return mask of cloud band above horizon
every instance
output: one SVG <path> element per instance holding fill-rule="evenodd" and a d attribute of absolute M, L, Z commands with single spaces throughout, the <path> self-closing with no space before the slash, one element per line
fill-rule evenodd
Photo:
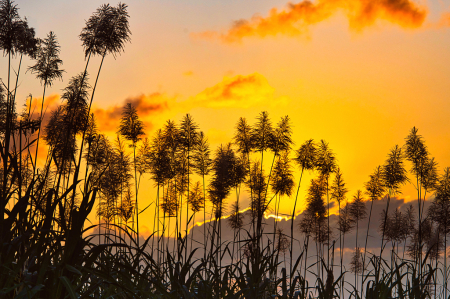
<path fill-rule="evenodd" d="M 269 36 L 283 35 L 293 37 L 303 35 L 308 32 L 309 26 L 322 22 L 339 13 L 343 13 L 348 20 L 350 29 L 356 31 L 360 31 L 367 27 L 373 26 L 379 20 L 384 20 L 404 28 L 419 28 L 423 23 L 427 14 L 427 9 L 409 0 L 320 0 L 312 2 L 308 0 L 305 0 L 296 4 L 288 3 L 287 8 L 280 11 L 276 8 L 272 8 L 266 18 L 259 15 L 255 15 L 249 20 L 242 19 L 234 22 L 232 26 L 226 32 L 206 31 L 190 35 L 195 39 L 217 40 L 226 44 L 241 43 L 243 39 L 248 37 L 265 38 Z"/>

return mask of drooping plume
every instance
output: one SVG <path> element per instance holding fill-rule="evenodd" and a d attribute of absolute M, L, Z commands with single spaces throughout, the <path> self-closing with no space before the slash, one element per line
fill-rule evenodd
<path fill-rule="evenodd" d="M 359 31 L 367 27 L 372 26 L 379 20 L 384 20 L 404 28 L 415 28 L 420 27 L 423 23 L 427 13 L 426 8 L 418 5 L 410 0 L 383 0 L 379 1 L 363 0 L 352 0 L 348 1 L 340 0 L 320 0 L 312 2 L 308 0 L 305 0 L 296 4 L 289 3 L 286 9 L 280 11 L 276 8 L 272 8 L 266 18 L 256 14 L 248 20 L 243 19 L 235 21 L 231 27 L 226 32 L 207 31 L 193 34 L 194 38 L 219 40 L 224 43 L 241 43 L 243 38 L 250 37 L 264 38 L 269 36 L 284 35 L 293 37 L 302 35 L 308 32 L 309 27 L 328 19 L 337 14 L 342 12 L 348 20 L 350 29 Z"/>

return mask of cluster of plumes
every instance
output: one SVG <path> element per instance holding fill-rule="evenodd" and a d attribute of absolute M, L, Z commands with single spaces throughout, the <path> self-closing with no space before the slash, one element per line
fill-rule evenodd
<path fill-rule="evenodd" d="M 20 121 L 17 125 L 13 124 L 12 129 L 19 129 L 26 136 L 39 129 L 38 139 L 36 143 L 36 155 L 34 160 L 30 156 L 31 164 L 35 167 L 38 151 L 40 132 L 43 126 L 43 138 L 49 147 L 49 153 L 43 170 L 38 174 L 37 179 L 45 181 L 53 177 L 48 175 L 54 171 L 49 169 L 53 163 L 57 170 L 54 176 L 57 182 L 69 180 L 70 174 L 74 172 L 78 175 L 84 145 L 94 150 L 84 154 L 93 171 L 91 175 L 92 179 L 90 187 L 99 188 L 101 194 L 112 200 L 117 197 L 116 192 L 112 186 L 108 187 L 108 180 L 99 177 L 108 177 L 113 182 L 117 182 L 113 155 L 115 151 L 103 135 L 97 134 L 94 118 L 89 112 L 93 97 L 87 74 L 88 59 L 85 71 L 71 78 L 66 88 L 63 89 L 61 97 L 64 103 L 54 110 L 44 125 L 44 99 L 42 101 L 41 112 L 39 119 L 31 120 L 31 102 L 28 111 L 22 113 Z M 5 53 L 12 54 L 28 55 L 35 60 L 35 64 L 27 69 L 40 80 L 44 87 L 43 98 L 45 98 L 46 87 L 51 86 L 56 79 L 61 79 L 64 72 L 61 68 L 62 61 L 59 57 L 60 47 L 55 34 L 51 31 L 44 40 L 34 38 L 34 29 L 28 27 L 27 21 L 19 18 L 17 8 L 12 1 L 5 0 L 0 2 L 0 23 L 2 24 L 0 32 L 0 42 Z M 87 22 L 80 35 L 86 54 L 99 54 L 100 48 L 102 56 L 110 53 L 114 55 L 122 51 L 125 43 L 129 41 L 129 34 L 127 6 L 120 3 L 117 7 L 101 6 Z M 72 209 L 77 195 L 73 191 L 72 202 L 67 208 Z M 77 139 L 81 135 L 83 148 L 78 148 Z M 129 138 L 132 133 L 124 134 L 125 138 Z M 4 100 L 0 97 L 2 110 Z M 78 151 L 80 160 L 75 159 Z M 113 215 L 119 212 L 107 212 Z M 12 92 L 9 98 L 13 99 Z M 63 187 L 60 191 L 65 192 Z M 134 128 L 133 124 L 129 127 Z"/>
<path fill-rule="evenodd" d="M 87 76 L 83 76 L 83 74 L 79 74 L 71 79 L 68 85 L 63 91 L 61 98 L 65 103 L 52 112 L 44 130 L 44 139 L 51 148 L 54 161 L 58 168 L 68 167 L 68 164 L 72 162 L 74 156 L 77 150 L 76 137 L 86 131 L 89 125 L 88 117 L 88 102 L 90 85 L 87 81 Z"/>
<path fill-rule="evenodd" d="M 438 260 L 444 252 L 445 255 L 445 249 L 444 240 L 446 235 L 441 229 L 438 223 L 432 220 L 431 217 L 427 217 L 422 220 L 420 228 L 421 232 L 420 240 L 419 237 L 419 226 L 414 226 L 409 235 L 410 241 L 407 247 L 407 252 L 410 257 L 414 259 L 417 259 L 422 251 L 426 252 L 430 259 Z"/>
<path fill-rule="evenodd" d="M 131 182 L 132 176 L 131 172 L 132 164 L 130 156 L 126 153 L 124 141 L 119 135 L 113 146 L 104 135 L 98 134 L 88 146 L 88 150 L 86 156 L 86 161 L 91 170 L 90 177 L 93 186 L 97 187 L 99 191 L 99 207 L 96 214 L 108 224 L 112 223 L 118 215 L 125 225 L 132 218 L 134 202 Z"/>
<path fill-rule="evenodd" d="M 425 219 L 421 223 L 421 227 L 420 236 L 418 228 L 413 231 L 412 242 L 408 248 L 411 256 L 418 256 L 419 244 L 423 242 L 426 246 L 426 250 L 430 252 L 430 257 L 436 259 L 440 258 L 440 255 L 445 254 L 446 241 L 446 237 L 450 232 L 450 168 L 444 168 L 444 173 L 439 177 L 435 185 L 435 198 L 427 212 Z"/>
<path fill-rule="evenodd" d="M 76 136 L 80 134 L 85 135 L 89 127 L 89 111 L 92 101 L 93 91 L 89 102 L 91 86 L 88 82 L 88 76 L 86 70 L 72 78 L 60 98 L 66 102 L 54 111 L 45 127 L 45 139 L 52 149 L 54 160 L 58 167 L 65 167 L 66 162 L 74 159 L 74 155 L 77 151 L 76 144 Z M 92 54 L 98 54 L 105 55 L 109 53 L 115 55 L 123 50 L 124 44 L 129 41 L 130 32 L 128 22 L 127 5 L 119 4 L 116 8 L 108 5 L 102 5 L 88 20 L 80 35 L 85 51 L 86 56 Z M 46 38 L 38 43 L 35 57 L 37 62 L 28 69 L 34 73 L 44 86 L 44 95 L 46 86 L 51 86 L 55 79 L 61 79 L 64 71 L 59 68 L 63 61 L 59 58 L 60 47 L 54 33 L 50 32 Z M 123 117 L 122 121 L 130 120 L 131 124 L 123 124 L 130 130 L 137 129 L 131 117 Z M 120 132 L 127 140 L 136 132 Z M 125 111 L 130 111 L 130 107 L 125 107 Z M 142 126 L 136 130 L 142 131 Z"/>
<path fill-rule="evenodd" d="M 325 204 L 325 197 L 330 189 L 328 185 L 330 176 L 333 172 L 337 172 L 341 177 L 341 173 L 336 163 L 336 157 L 329 147 L 330 146 L 322 139 L 319 144 L 315 144 L 311 139 L 302 144 L 297 152 L 296 161 L 302 170 L 317 170 L 319 177 L 312 179 L 308 190 L 306 199 L 307 203 L 307 207 L 303 214 L 303 219 L 299 222 L 300 230 L 308 236 L 312 235 L 315 241 L 322 243 L 326 242 L 330 239 L 331 233 L 327 220 L 327 208 Z M 331 194 L 340 201 L 343 195 L 341 194 L 347 191 L 339 189 L 344 185 L 338 186 L 336 185 Z"/>
<path fill-rule="evenodd" d="M 357 191 L 353 197 L 353 201 L 349 203 L 348 202 L 340 209 L 339 214 L 338 225 L 338 229 L 344 236 L 352 230 L 356 226 L 358 226 L 359 221 L 364 219 L 367 217 L 367 213 L 364 201 L 363 193 L 361 190 L 357 190 Z"/>
<path fill-rule="evenodd" d="M 292 144 L 292 130 L 290 120 L 288 116 L 283 117 L 274 128 L 267 112 L 260 113 L 255 124 L 251 127 L 244 118 L 240 118 L 236 126 L 236 132 L 234 138 L 234 142 L 237 147 L 237 152 L 241 155 L 240 160 L 243 167 L 242 177 L 237 183 L 245 182 L 251 196 L 250 208 L 253 220 L 257 220 L 260 224 L 264 213 L 269 209 L 270 202 L 266 199 L 269 185 L 274 196 L 290 196 L 294 186 L 293 175 L 290 156 Z M 269 150 L 273 153 L 274 166 L 269 178 L 264 172 L 262 165 L 264 153 Z M 259 153 L 262 158 L 251 161 L 250 156 L 251 153 Z"/>
<path fill-rule="evenodd" d="M 406 138 L 405 153 L 406 158 L 411 162 L 412 166 L 411 171 L 413 175 L 415 175 L 418 181 L 417 182 L 425 192 L 433 191 L 436 187 L 438 182 L 437 163 L 430 155 L 422 136 L 418 134 L 418 129 L 414 127 Z M 420 186 L 415 186 L 418 188 Z"/>
<path fill-rule="evenodd" d="M 225 198 L 229 195 L 231 188 L 236 187 L 245 179 L 245 166 L 242 162 L 236 155 L 232 148 L 230 143 L 227 144 L 222 145 L 216 150 L 215 157 L 211 165 L 212 173 L 208 190 L 211 202 L 213 204 L 216 218 L 220 218 L 223 214 L 225 208 L 224 203 Z"/>
<path fill-rule="evenodd" d="M 440 227 L 445 227 L 447 232 L 450 223 L 443 222 L 450 210 L 447 205 L 449 196 L 446 192 L 449 188 L 445 186 L 445 173 L 439 182 L 436 162 L 430 157 L 421 136 L 417 134 L 417 129 L 413 128 L 403 148 L 397 145 L 393 147 L 388 156 L 384 165 L 378 166 L 365 184 L 365 195 L 372 201 L 380 199 L 386 195 L 394 196 L 400 193 L 400 187 L 408 181 L 407 172 L 405 168 L 405 159 L 413 164 L 411 171 L 417 178 L 417 188 L 423 192 L 436 191 L 436 198 L 426 218 L 422 219 L 421 225 L 416 227 L 414 223 L 414 212 L 411 206 L 403 215 L 400 210 L 396 210 L 391 217 L 386 210 L 382 212 L 380 230 L 386 240 L 394 243 L 405 242 L 408 237 L 411 241 L 409 246 L 411 254 L 415 254 L 421 244 L 425 244 L 431 255 L 437 258 L 438 253 L 437 248 L 441 241 L 435 231 Z M 354 228 L 358 229 L 358 222 L 367 217 L 363 191 L 357 190 L 352 202 L 341 206 L 346 197 L 348 190 L 345 186 L 341 170 L 337 167 L 333 153 L 329 150 L 328 145 L 323 141 L 317 146 L 310 139 L 299 148 L 297 161 L 302 169 L 317 170 L 319 174 L 317 178 L 312 179 L 307 194 L 307 206 L 299 225 L 302 232 L 307 236 L 312 236 L 316 242 L 323 243 L 328 241 L 332 232 L 327 223 L 327 208 L 325 204 L 325 196 L 329 194 L 330 199 L 336 201 L 339 205 L 338 229 L 344 236 Z M 359 262 L 359 255 L 355 252 L 353 262 L 356 273 L 360 271 Z M 329 176 L 334 173 L 334 179 L 329 187 L 328 185 Z M 423 199 L 420 205 L 423 214 Z M 361 250 L 357 244 L 355 251 Z"/>
<path fill-rule="evenodd" d="M 173 121 L 168 120 L 163 129 L 158 130 L 151 140 L 146 139 L 138 149 L 138 153 L 137 162 L 139 171 L 143 173 L 149 173 L 157 186 L 164 187 L 164 193 L 160 207 L 166 217 L 177 217 L 183 198 L 187 198 L 187 203 L 192 212 L 196 213 L 203 209 L 205 200 L 204 197 L 203 186 L 200 182 L 190 183 L 187 176 L 194 172 L 201 176 L 208 175 L 211 170 L 213 164 L 211 159 L 208 141 L 203 132 L 200 132 L 197 125 L 190 114 L 186 114 L 180 125 L 176 125 Z M 187 186 L 189 182 L 191 186 Z"/>
<path fill-rule="evenodd" d="M 39 45 L 42 41 L 35 37 L 35 28 L 29 27 L 27 19 L 19 16 L 17 5 L 12 1 L 8 0 L 2 0 L 0 3 L 0 50 L 3 50 L 3 54 L 9 56 L 9 58 L 19 55 L 22 59 L 24 55 L 34 59 L 38 54 Z M 3 139 L 7 130 L 11 132 L 17 131 L 20 126 L 22 131 L 25 127 L 35 130 L 36 124 L 26 120 L 23 116 L 21 123 L 17 120 L 17 114 L 15 108 L 14 102 L 16 94 L 17 82 L 15 88 L 11 88 L 9 78 L 7 83 L 0 80 L 1 84 L 0 91 L 0 138 Z M 4 89 L 4 87 L 9 87 L 9 90 Z M 9 127 L 7 129 L 7 123 Z"/>
<path fill-rule="evenodd" d="M 415 232 L 416 229 L 415 224 L 415 214 L 413 206 L 410 204 L 408 208 L 403 214 L 399 208 L 398 208 L 385 218 L 386 212 L 385 210 L 382 211 L 381 216 L 381 220 L 379 228 L 384 235 L 386 240 L 396 244 L 406 241 L 408 237 L 412 236 Z"/>
<path fill-rule="evenodd" d="M 2 0 L 0 3 L 0 49 L 2 49 L 5 54 L 17 55 L 17 54 L 30 56 L 31 58 L 35 58 L 38 48 L 39 40 L 35 36 L 35 29 L 28 26 L 27 18 L 22 19 L 19 15 L 17 5 L 15 5 L 13 1 L 7 0 Z"/>
<path fill-rule="evenodd" d="M 226 199 L 234 187 L 238 195 L 243 182 L 251 194 L 250 209 L 254 219 L 261 221 L 264 214 L 269 208 L 270 201 L 267 200 L 269 186 L 273 195 L 284 196 L 291 196 L 294 185 L 290 154 L 292 142 L 291 136 L 292 132 L 289 117 L 283 117 L 274 129 L 272 125 L 267 112 L 262 112 L 258 117 L 255 126 L 250 126 L 244 118 L 239 119 L 233 143 L 223 144 L 218 147 L 212 157 L 208 142 L 203 132 L 200 132 L 191 115 L 187 114 L 178 126 L 172 121 L 168 121 L 163 128 L 157 131 L 151 140 L 146 139 L 138 149 L 137 162 L 137 168 L 142 173 L 150 173 L 157 186 L 164 186 L 164 193 L 160 207 L 166 216 L 173 217 L 178 215 L 184 198 L 192 212 L 196 213 L 205 207 L 205 199 L 209 200 L 213 209 L 213 217 L 217 219 L 223 216 L 227 209 Z M 251 153 L 260 154 L 262 160 L 264 153 L 269 150 L 274 154 L 273 170 L 269 176 L 265 174 L 260 160 L 250 158 Z M 229 218 L 230 225 L 235 229 L 243 228 L 243 215 L 239 212 L 241 207 L 238 200 L 232 204 L 232 214 Z M 205 186 L 198 182 L 188 184 L 188 176 L 194 172 L 203 177 L 210 174 L 209 183 Z M 201 189 L 205 189 L 202 195 Z"/>
<path fill-rule="evenodd" d="M 91 54 L 103 56 L 109 53 L 116 55 L 123 51 L 125 43 L 130 41 L 129 35 L 131 34 L 128 21 L 129 16 L 127 10 L 127 4 L 119 3 L 117 7 L 110 6 L 109 4 L 104 4 L 99 7 L 88 20 L 80 35 L 85 52 L 86 57 Z"/>

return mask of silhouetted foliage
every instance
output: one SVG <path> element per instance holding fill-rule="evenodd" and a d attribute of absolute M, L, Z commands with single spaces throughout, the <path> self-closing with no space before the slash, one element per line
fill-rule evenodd
<path fill-rule="evenodd" d="M 233 203 L 230 209 L 232 214 L 227 218 L 228 223 L 230 227 L 234 230 L 243 228 L 244 223 L 243 221 L 244 217 L 243 213 L 240 212 L 240 207 L 238 202 L 234 202 L 236 203 Z"/>
<path fill-rule="evenodd" d="M 37 60 L 35 65 L 28 67 L 32 74 L 33 72 L 44 86 L 51 86 L 55 79 L 62 79 L 62 73 L 65 71 L 60 69 L 60 65 L 62 64 L 62 60 L 59 57 L 60 47 L 55 34 L 51 31 L 44 40 L 41 41 L 37 53 Z"/>
<path fill-rule="evenodd" d="M 81 33 L 80 37 L 85 53 L 85 57 L 91 54 L 96 55 L 105 55 L 109 53 L 116 55 L 122 51 L 125 43 L 130 41 L 129 17 L 126 4 L 119 3 L 117 7 L 113 7 L 108 4 L 104 4 L 100 6 L 86 22 L 86 24 Z"/>
<path fill-rule="evenodd" d="M 292 168 L 290 164 L 289 152 L 285 150 L 280 156 L 278 160 L 276 161 L 273 172 L 273 176 L 271 180 L 271 185 L 272 189 L 275 194 L 279 194 L 281 196 L 286 196 L 290 197 L 292 193 L 294 186 L 293 173 Z"/>
<path fill-rule="evenodd" d="M 353 253 L 352 258 L 350 263 L 351 267 L 350 268 L 352 273 L 361 273 L 363 269 L 364 266 L 362 262 L 362 256 L 361 249 L 358 247 L 356 247 L 354 252 Z"/>

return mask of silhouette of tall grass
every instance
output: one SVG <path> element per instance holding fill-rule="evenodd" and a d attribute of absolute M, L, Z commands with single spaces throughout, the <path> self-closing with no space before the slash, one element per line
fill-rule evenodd
<path fill-rule="evenodd" d="M 447 236 L 450 231 L 450 171 L 448 167 L 440 174 L 435 160 L 431 158 L 424 140 L 415 126 L 407 136 L 405 146 L 394 146 L 383 165 L 377 167 L 364 186 L 365 192 L 358 190 L 350 201 L 338 157 L 325 140 L 307 140 L 296 149 L 293 139 L 290 118 L 284 115 L 274 127 L 268 111 L 261 112 L 252 125 L 244 117 L 238 120 L 232 141 L 211 150 L 207 137 L 189 113 L 178 122 L 169 120 L 151 136 L 146 132 L 135 107 L 129 103 L 125 105 L 115 140 L 110 140 L 99 131 L 91 109 L 105 55 L 122 53 L 131 35 L 126 4 L 100 6 L 87 21 L 80 35 L 86 60 L 84 70 L 71 78 L 60 96 L 64 102 L 44 119 L 44 99 L 54 80 L 64 78 L 57 39 L 53 31 L 43 40 L 38 39 L 26 20 L 21 18 L 17 7 L 11 0 L 0 0 L 0 46 L 8 60 L 7 83 L 0 85 L 0 170 L 1 178 L 0 217 L 0 298 L 372 298 L 448 298 Z M 23 54 L 36 60 L 29 69 L 43 85 L 42 103 L 35 119 L 31 113 L 32 95 L 27 109 L 16 113 L 16 96 Z M 417 218 L 415 208 L 389 210 L 389 206 L 407 182 L 414 184 L 418 193 Z M 379 220 L 380 236 L 369 235 L 373 204 L 386 199 L 386 207 Z M 139 186 L 148 179 L 155 185 L 156 198 L 145 207 L 139 206 Z M 139 215 L 148 209 L 153 209 L 153 233 L 145 238 L 139 232 Z M 366 195 L 371 202 L 363 250 L 358 238 L 361 222 L 366 216 Z M 89 82 L 88 70 L 91 56 L 99 55 L 101 60 L 93 86 Z M 303 199 L 299 192 L 305 170 L 312 176 Z M 350 250 L 345 245 L 346 235 L 356 227 L 355 247 Z M 40 138 L 47 146 L 47 156 L 42 162 L 37 160 Z M 281 213 L 281 202 L 290 198 L 294 200 L 292 208 L 287 215 Z M 205 221 L 200 229 L 192 227 L 200 214 Z M 368 240 L 381 239 L 377 248 L 368 248 Z M 281 218 L 288 218 L 289 233 L 282 229 Z M 338 206 L 337 216 L 330 213 L 333 202 Z M 14 60 L 19 59 L 17 72 L 11 72 Z M 232 229 L 232 239 L 226 239 L 223 232 Z M 93 215 L 99 222 L 91 225 L 89 215 Z M 306 209 L 299 214 L 300 203 L 306 203 Z M 297 164 L 299 173 L 293 172 L 292 161 Z M 354 282 L 345 274 L 354 271 Z M 352 251 L 352 258 L 345 258 L 347 251 Z M 408 177 L 407 166 L 411 169 L 412 179 Z"/>

